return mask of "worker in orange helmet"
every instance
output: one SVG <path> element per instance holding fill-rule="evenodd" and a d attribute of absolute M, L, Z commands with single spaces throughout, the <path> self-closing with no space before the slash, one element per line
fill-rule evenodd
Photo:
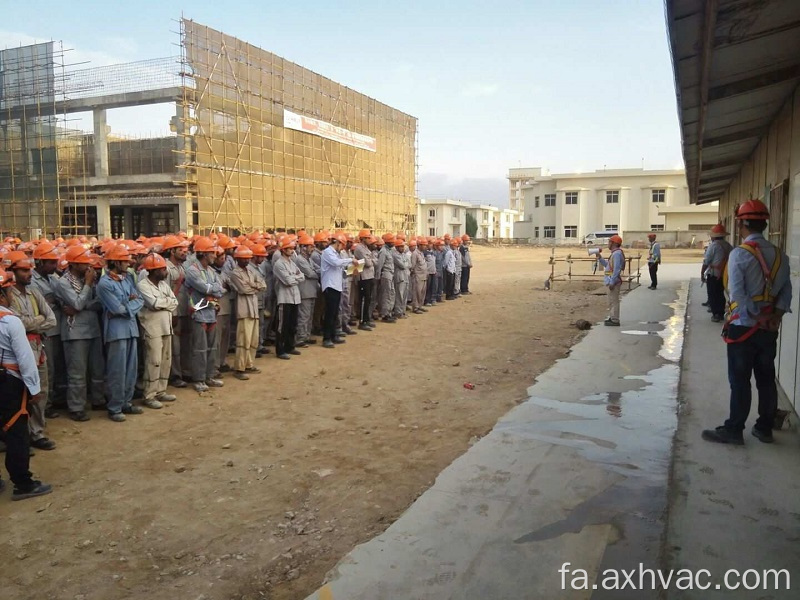
<path fill-rule="evenodd" d="M 410 279 L 411 259 L 405 241 L 405 236 L 401 237 L 395 236 L 394 248 L 392 252 L 392 258 L 394 262 L 394 273 L 395 301 L 392 313 L 393 319 L 407 319 L 406 310 L 410 287 L 409 285 Z"/>
<path fill-rule="evenodd" d="M 189 316 L 189 299 L 188 292 L 185 282 L 185 267 L 188 256 L 189 241 L 185 237 L 167 235 L 164 239 L 161 248 L 161 255 L 165 258 L 167 265 L 167 277 L 165 281 L 170 287 L 178 302 L 177 306 L 172 315 L 173 332 L 171 340 L 172 346 L 169 385 L 178 388 L 184 388 L 188 385 L 185 380 L 191 371 L 191 320 Z"/>
<path fill-rule="evenodd" d="M 40 292 L 55 315 L 57 325 L 46 331 L 43 341 L 47 358 L 48 377 L 49 385 L 47 403 L 45 407 L 45 418 L 49 419 L 59 417 L 55 407 L 65 407 L 67 386 L 66 369 L 60 332 L 60 322 L 64 318 L 55 293 L 55 287 L 59 278 L 55 274 L 58 266 L 59 256 L 54 245 L 47 240 L 43 240 L 37 246 L 34 252 L 35 267 L 32 273 L 31 287 L 36 289 Z"/>
<path fill-rule="evenodd" d="M 373 252 L 375 246 L 373 237 L 368 229 L 362 229 L 359 233 L 359 243 L 353 249 L 353 256 L 359 261 L 364 261 L 358 276 L 358 302 L 356 306 L 357 317 L 359 322 L 358 329 L 365 331 L 371 331 L 374 326 L 369 308 L 372 302 L 372 298 L 375 281 L 375 267 L 377 261 Z"/>
<path fill-rule="evenodd" d="M 106 380 L 108 396 L 107 410 L 109 418 L 116 422 L 124 422 L 127 414 L 142 414 L 142 408 L 132 404 L 138 366 L 138 345 L 139 331 L 136 317 L 144 304 L 136 286 L 135 277 L 128 272 L 131 256 L 126 246 L 120 242 L 105 255 L 108 264 L 106 273 L 97 284 L 97 294 L 103 306 L 104 341 L 106 348 Z"/>
<path fill-rule="evenodd" d="M 396 321 L 392 314 L 395 306 L 396 294 L 394 279 L 395 264 L 393 256 L 393 251 L 395 240 L 394 234 L 390 233 L 386 233 L 381 237 L 384 244 L 379 253 L 376 268 L 376 276 L 379 280 L 378 297 L 378 305 L 379 315 L 382 321 L 388 323 L 395 323 Z"/>
<path fill-rule="evenodd" d="M 368 244 L 373 257 L 374 277 L 372 281 L 370 302 L 367 309 L 368 325 L 371 329 L 375 329 L 376 325 L 374 319 L 379 297 L 380 273 L 378 270 L 378 261 L 381 249 L 384 245 L 383 239 L 379 236 L 372 235 L 368 240 Z"/>
<path fill-rule="evenodd" d="M 751 380 L 754 371 L 758 393 L 758 417 L 751 430 L 752 435 L 764 443 L 773 443 L 773 430 L 778 400 L 775 365 L 778 336 L 783 315 L 790 310 L 792 298 L 789 257 L 764 237 L 770 215 L 763 202 L 754 199 L 746 202 L 737 209 L 736 218 L 743 243 L 731 251 L 727 265 L 727 273 L 723 273 L 729 298 L 729 317 L 723 329 L 723 338 L 727 345 L 728 378 L 730 386 L 729 415 L 724 424 L 714 429 L 702 431 L 702 438 L 711 442 L 739 445 L 744 444 L 743 433 L 751 408 Z"/>
<path fill-rule="evenodd" d="M 280 256 L 273 266 L 273 272 L 276 290 L 277 309 L 274 325 L 276 336 L 276 355 L 278 359 L 289 360 L 291 355 L 300 355 L 300 351 L 295 348 L 297 327 L 298 307 L 301 302 L 299 287 L 304 277 L 292 258 L 296 248 L 296 242 L 286 235 L 280 243 Z"/>
<path fill-rule="evenodd" d="M 712 315 L 712 322 L 722 322 L 724 318 L 725 306 L 723 275 L 732 248 L 731 244 L 724 239 L 728 235 L 722 223 L 713 226 L 710 232 L 711 243 L 705 252 L 701 272 L 701 279 L 706 282 L 708 297 L 707 304 Z"/>
<path fill-rule="evenodd" d="M 142 264 L 143 271 L 148 274 L 136 285 L 144 304 L 138 316 L 143 334 L 144 384 L 144 406 L 153 409 L 163 408 L 163 402 L 171 402 L 177 399 L 175 395 L 167 393 L 172 357 L 172 316 L 178 305 L 178 301 L 167 281 L 167 262 L 161 255 L 154 253 L 146 256 Z"/>
<path fill-rule="evenodd" d="M 302 348 L 312 343 L 316 343 L 316 339 L 311 337 L 312 323 L 315 307 L 320 290 L 319 272 L 312 266 L 311 257 L 314 250 L 314 241 L 312 237 L 303 232 L 298 241 L 299 249 L 294 255 L 294 260 L 298 268 L 304 276 L 304 280 L 299 285 L 301 300 L 298 310 L 297 341 L 296 346 Z"/>
<path fill-rule="evenodd" d="M 216 258 L 216 244 L 206 237 L 201 237 L 194 242 L 195 261 L 185 269 L 185 282 L 189 293 L 191 325 L 192 355 L 192 375 L 195 390 L 199 393 L 208 391 L 210 387 L 221 387 L 225 384 L 214 376 L 216 368 L 215 358 L 218 346 L 217 312 L 220 308 L 218 299 L 223 295 L 224 290 L 218 275 L 211 265 Z"/>
<path fill-rule="evenodd" d="M 67 268 L 55 285 L 55 293 L 62 310 L 60 332 L 63 345 L 68 386 L 66 399 L 69 418 L 77 422 L 89 421 L 90 417 L 86 412 L 86 404 L 89 400 L 93 409 L 105 410 L 105 362 L 99 317 L 102 307 L 96 292 L 96 283 L 101 276 L 92 266 L 91 252 L 81 246 L 72 246 L 65 252 L 64 259 L 67 263 Z M 87 373 L 90 381 L 87 386 Z"/>
<path fill-rule="evenodd" d="M 622 284 L 622 273 L 625 267 L 625 257 L 621 248 L 622 244 L 622 238 L 618 235 L 612 235 L 608 241 L 608 247 L 611 253 L 608 259 L 603 258 L 599 252 L 596 256 L 596 259 L 605 269 L 604 283 L 607 289 L 609 313 L 604 325 L 609 326 L 620 326 L 620 292 Z"/>
<path fill-rule="evenodd" d="M 460 294 L 470 295 L 469 284 L 471 269 L 473 265 L 470 251 L 471 239 L 469 235 L 465 234 L 461 236 L 461 245 L 459 248 L 462 258 L 462 265 L 460 289 Z"/>
<path fill-rule="evenodd" d="M 254 364 L 255 355 L 259 345 L 259 297 L 266 289 L 266 283 L 255 268 L 251 268 L 251 261 L 254 256 L 253 250 L 244 246 L 239 246 L 233 254 L 237 265 L 228 276 L 228 285 L 235 294 L 236 313 L 236 349 L 234 365 L 234 377 L 241 380 L 249 380 L 249 374 L 262 372 Z"/>
<path fill-rule="evenodd" d="M 413 239 L 408 243 L 411 250 L 411 278 L 414 283 L 412 287 L 413 292 L 412 301 L 412 311 L 416 314 L 420 314 L 428 311 L 424 308 L 428 275 L 428 268 L 426 259 L 422 248 L 417 240 Z M 425 244 L 425 239 L 420 237 L 421 242 Z"/>
<path fill-rule="evenodd" d="M 7 254 L 6 261 L 9 265 L 8 270 L 14 275 L 15 285 L 7 288 L 6 292 L 10 305 L 25 326 L 28 342 L 36 360 L 39 371 L 42 401 L 30 406 L 28 424 L 31 440 L 31 446 L 43 450 L 53 450 L 57 444 L 45 436 L 46 421 L 45 410 L 47 404 L 49 389 L 47 358 L 43 340 L 43 334 L 57 325 L 55 314 L 39 290 L 31 285 L 33 273 L 34 260 L 23 251 L 17 250 Z"/>

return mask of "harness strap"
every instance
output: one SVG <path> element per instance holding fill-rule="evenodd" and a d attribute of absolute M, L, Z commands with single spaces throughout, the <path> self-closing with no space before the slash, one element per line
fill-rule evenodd
<path fill-rule="evenodd" d="M 764 278 L 764 287 L 761 294 L 753 296 L 752 300 L 756 302 L 767 302 L 774 303 L 775 298 L 771 293 L 771 286 L 781 266 L 781 254 L 776 248 L 776 255 L 771 270 L 767 265 L 759 246 L 756 241 L 743 242 L 739 247 L 747 251 L 757 259 Z M 763 307 L 756 319 L 756 323 L 737 339 L 731 339 L 727 334 L 727 326 L 723 331 L 723 340 L 727 343 L 740 343 L 746 341 L 767 323 L 773 311 L 773 303 Z M 729 325 L 740 316 L 734 312 L 739 304 L 735 302 L 729 302 L 730 315 L 726 324 Z M 727 264 L 723 276 L 724 284 L 727 289 L 728 278 Z"/>
<path fill-rule="evenodd" d="M 13 414 L 6 424 L 2 428 L 2 432 L 6 432 L 24 415 L 29 415 L 27 408 L 28 392 L 27 387 L 23 386 L 23 394 L 21 404 L 19 410 Z M 2 363 L 2 367 L 8 370 L 19 372 L 19 366 L 16 364 L 6 363 Z M 0 318 L 12 313 L 5 313 L 0 314 Z"/>

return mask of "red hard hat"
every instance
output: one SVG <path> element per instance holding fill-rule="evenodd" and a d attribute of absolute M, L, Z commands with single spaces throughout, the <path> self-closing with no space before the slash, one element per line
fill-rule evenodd
<path fill-rule="evenodd" d="M 48 241 L 43 241 L 38 245 L 34 251 L 34 258 L 37 260 L 58 260 L 58 256 L 55 251 L 55 246 Z"/>
<path fill-rule="evenodd" d="M 711 228 L 710 237 L 724 237 L 728 235 L 727 231 L 725 229 L 724 225 L 720 224 L 716 224 Z"/>
<path fill-rule="evenodd" d="M 741 205 L 737 211 L 735 219 L 740 220 L 769 220 L 769 212 L 764 203 L 756 199 L 751 199 Z"/>
<path fill-rule="evenodd" d="M 609 236 L 609 241 L 617 244 L 622 245 L 622 238 L 618 235 L 614 235 L 610 237 Z"/>
<path fill-rule="evenodd" d="M 87 249 L 81 246 L 72 246 L 67 249 L 65 256 L 65 260 L 69 263 L 76 264 L 90 264 L 91 260 Z"/>
<path fill-rule="evenodd" d="M 143 262 L 143 268 L 149 271 L 164 268 L 166 268 L 167 264 L 165 259 L 161 255 L 153 253 L 148 255 Z"/>
<path fill-rule="evenodd" d="M 248 259 L 253 257 L 254 255 L 252 250 L 246 246 L 242 245 L 237 247 L 234 253 L 234 258 Z"/>

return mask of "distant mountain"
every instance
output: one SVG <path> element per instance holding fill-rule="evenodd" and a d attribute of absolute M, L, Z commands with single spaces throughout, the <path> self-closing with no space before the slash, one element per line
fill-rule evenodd
<path fill-rule="evenodd" d="M 491 204 L 502 208 L 508 206 L 508 181 L 504 178 L 470 178 L 456 179 L 440 173 L 421 173 L 419 179 L 419 198 L 447 198 L 458 199 L 474 203 L 480 203 Z"/>

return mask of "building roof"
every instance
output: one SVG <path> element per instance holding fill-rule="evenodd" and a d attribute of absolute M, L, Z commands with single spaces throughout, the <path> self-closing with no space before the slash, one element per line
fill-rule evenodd
<path fill-rule="evenodd" d="M 684 156 L 691 202 L 704 203 L 719 199 L 755 149 L 779 111 L 800 82 L 800 3 L 796 0 L 665 0 Z"/>
<path fill-rule="evenodd" d="M 450 205 L 469 208 L 472 207 L 472 203 L 461 200 L 453 199 L 448 199 L 445 198 L 441 199 L 420 199 L 419 202 L 420 204 L 429 205 Z"/>

